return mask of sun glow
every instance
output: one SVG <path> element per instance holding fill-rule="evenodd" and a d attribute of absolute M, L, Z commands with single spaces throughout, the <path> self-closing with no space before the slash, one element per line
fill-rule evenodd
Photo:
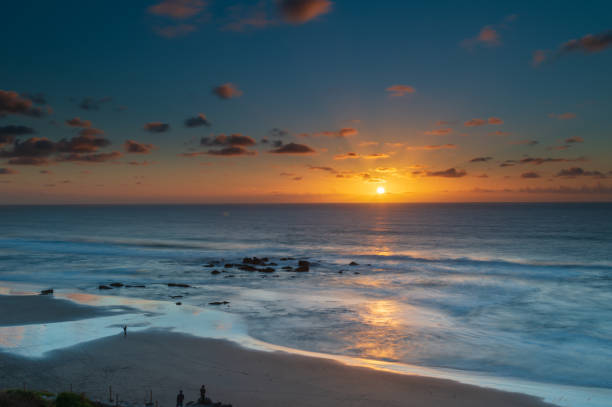
<path fill-rule="evenodd" d="M 379 186 L 376 191 L 378 193 L 376 194 L 381 194 L 381 195 L 385 193 L 385 188 L 381 186 Z"/>

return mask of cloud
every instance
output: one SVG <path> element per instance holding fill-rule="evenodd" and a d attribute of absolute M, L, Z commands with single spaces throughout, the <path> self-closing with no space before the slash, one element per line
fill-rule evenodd
<path fill-rule="evenodd" d="M 213 88 L 213 93 L 222 99 L 230 99 L 239 97 L 244 93 L 233 84 L 231 83 L 226 83 Z"/>
<path fill-rule="evenodd" d="M 238 146 L 231 146 L 216 150 L 212 149 L 207 151 L 207 155 L 222 156 L 239 156 L 244 155 L 249 156 L 258 154 L 254 151 L 250 151 L 242 147 Z"/>
<path fill-rule="evenodd" d="M 309 165 L 308 168 L 311 170 L 318 170 L 333 173 L 337 173 L 337 172 L 334 168 L 325 166 L 313 166 Z"/>
<path fill-rule="evenodd" d="M 364 156 L 362 156 L 362 158 L 367 159 L 380 159 L 389 158 L 390 156 L 389 154 L 383 153 L 371 153 L 373 154 L 368 154 Z"/>
<path fill-rule="evenodd" d="M 250 146 L 255 145 L 256 141 L 249 136 L 245 136 L 240 134 L 233 134 L 229 136 L 223 134 L 213 137 L 204 137 L 200 139 L 200 144 L 204 146 Z"/>
<path fill-rule="evenodd" d="M 300 181 L 304 178 L 300 176 L 296 177 L 293 177 L 292 180 L 295 181 Z"/>
<path fill-rule="evenodd" d="M 170 39 L 175 38 L 182 37 L 187 35 L 193 32 L 197 31 L 197 26 L 192 24 L 176 24 L 178 25 L 157 26 L 152 29 L 156 32 L 155 33 L 162 37 Z"/>
<path fill-rule="evenodd" d="M 0 126 L 0 147 L 14 143 L 15 137 L 25 135 L 32 134 L 36 134 L 35 130 L 29 127 L 18 125 L 9 125 L 5 126 Z"/>
<path fill-rule="evenodd" d="M 499 130 L 489 133 L 489 135 L 496 136 L 507 136 L 511 134 L 512 133 L 501 131 L 502 130 Z"/>
<path fill-rule="evenodd" d="M 540 175 L 536 172 L 526 172 L 521 174 L 521 178 L 527 179 L 531 179 L 540 178 Z"/>
<path fill-rule="evenodd" d="M 488 25 L 483 27 L 475 37 L 469 38 L 461 42 L 461 46 L 470 49 L 474 48 L 475 46 L 482 45 L 490 47 L 501 45 L 500 36 L 498 30 L 494 26 Z"/>
<path fill-rule="evenodd" d="M 582 143 L 584 142 L 584 139 L 582 137 L 578 136 L 575 136 L 565 139 L 565 143 L 569 144 Z"/>
<path fill-rule="evenodd" d="M 452 129 L 448 128 L 444 128 L 440 129 L 436 129 L 428 131 L 425 132 L 425 135 L 446 135 L 451 133 L 452 131 Z"/>
<path fill-rule="evenodd" d="M 470 160 L 470 162 L 487 162 L 493 159 L 494 158 L 490 157 L 486 156 L 488 157 L 477 157 Z"/>
<path fill-rule="evenodd" d="M 416 150 L 431 150 L 450 149 L 454 149 L 458 147 L 454 144 L 445 144 L 443 145 L 436 145 L 416 146 L 407 146 L 406 149 L 407 150 L 411 151 Z"/>
<path fill-rule="evenodd" d="M 583 157 L 573 159 L 557 158 L 543 158 L 539 157 L 535 158 L 528 157 L 523 159 L 514 163 L 539 165 L 547 163 L 569 162 L 573 162 L 586 161 Z"/>
<path fill-rule="evenodd" d="M 560 53 L 566 53 L 580 51 L 586 53 L 595 53 L 600 52 L 611 46 L 612 46 L 612 30 L 608 30 L 594 35 L 590 34 L 586 35 L 579 39 L 575 39 L 565 42 L 560 48 Z"/>
<path fill-rule="evenodd" d="M 85 97 L 78 105 L 81 109 L 86 110 L 99 110 L 102 105 L 113 100 L 109 97 L 106 97 L 98 99 L 93 98 L 89 97 Z"/>
<path fill-rule="evenodd" d="M 18 174 L 18 171 L 13 170 L 9 168 L 0 168 L 0 175 L 11 175 Z"/>
<path fill-rule="evenodd" d="M 312 154 L 316 151 L 308 146 L 303 144 L 299 144 L 291 142 L 278 148 L 269 151 L 270 153 L 279 154 Z"/>
<path fill-rule="evenodd" d="M 601 178 L 606 178 L 606 175 L 599 171 L 587 171 L 582 168 L 578 167 L 572 167 L 568 169 L 563 169 L 556 174 L 556 177 L 573 178 L 584 176 L 591 176 Z"/>
<path fill-rule="evenodd" d="M 97 137 L 94 135 L 82 135 L 68 139 L 62 139 L 56 143 L 55 148 L 58 152 L 77 153 L 85 153 L 94 152 L 101 148 L 108 146 L 112 143 L 109 140 L 103 137 Z"/>
<path fill-rule="evenodd" d="M 361 142 L 357 145 L 359 146 L 362 147 L 366 147 L 377 146 L 381 143 L 374 141 L 366 141 L 365 142 Z"/>
<path fill-rule="evenodd" d="M 267 7 L 267 3 L 261 1 L 251 6 L 238 4 L 228 7 L 229 15 L 229 23 L 225 24 L 221 29 L 235 31 L 242 31 L 247 28 L 263 28 L 277 23 L 272 19 L 268 18 Z"/>
<path fill-rule="evenodd" d="M 101 163 L 115 160 L 121 157 L 122 153 L 116 151 L 107 153 L 83 154 L 73 153 L 74 154 L 63 155 L 57 158 L 57 162 L 72 162 L 95 163 Z"/>
<path fill-rule="evenodd" d="M 477 118 L 469 120 L 464 123 L 464 126 L 469 127 L 474 127 L 488 125 L 486 124 L 493 125 L 500 125 L 504 123 L 505 122 L 501 119 L 496 117 L 491 117 L 487 119 L 483 119 Z"/>
<path fill-rule="evenodd" d="M 128 153 L 149 154 L 151 151 L 155 146 L 151 144 L 147 144 L 141 143 L 131 140 L 126 140 L 124 144 L 125 151 Z"/>
<path fill-rule="evenodd" d="M 537 50 L 533 52 L 532 57 L 532 64 L 535 68 L 536 67 L 540 65 L 544 62 L 545 62 L 548 56 L 548 51 L 544 50 Z"/>
<path fill-rule="evenodd" d="M 515 141 L 510 144 L 518 145 L 521 145 L 534 146 L 539 144 L 539 141 L 535 140 L 518 140 L 520 141 Z"/>
<path fill-rule="evenodd" d="M 587 54 L 591 54 L 601 52 L 612 46 L 612 30 L 608 30 L 597 34 L 589 34 L 577 39 L 573 39 L 566 42 L 559 47 L 556 52 L 548 50 L 535 50 L 532 56 L 532 65 L 535 67 L 539 66 L 548 60 L 553 60 L 569 53 L 580 52 Z"/>
<path fill-rule="evenodd" d="M 395 84 L 387 88 L 386 87 L 386 91 L 390 93 L 392 97 L 402 97 L 406 95 L 406 94 L 410 94 L 415 92 L 415 90 L 412 86 Z"/>
<path fill-rule="evenodd" d="M 441 171 L 427 171 L 425 172 L 425 176 L 430 177 L 438 177 L 455 178 L 459 178 L 464 176 L 467 175 L 467 172 L 463 170 L 457 170 L 454 168 L 449 168 L 449 169 Z"/>
<path fill-rule="evenodd" d="M 397 169 L 393 167 L 378 167 L 374 170 L 377 172 L 382 173 L 387 173 L 392 174 L 397 172 Z"/>
<path fill-rule="evenodd" d="M 56 144 L 52 141 L 46 138 L 33 137 L 23 141 L 16 140 L 12 150 L 7 151 L 5 150 L 0 151 L 0 158 L 15 157 L 47 157 L 56 151 Z"/>
<path fill-rule="evenodd" d="M 549 114 L 549 117 L 554 118 L 561 120 L 567 120 L 576 118 L 576 114 L 571 112 L 568 112 L 560 114 L 555 114 L 553 113 Z"/>
<path fill-rule="evenodd" d="M 482 126 L 487 124 L 487 121 L 482 119 L 473 119 L 466 121 L 464 124 L 464 126 L 469 127 Z"/>
<path fill-rule="evenodd" d="M 190 128 L 204 126 L 210 127 L 211 126 L 211 122 L 207 119 L 205 115 L 201 113 L 200 112 L 197 116 L 188 118 L 184 121 L 185 126 Z"/>
<path fill-rule="evenodd" d="M 79 135 L 84 136 L 91 136 L 100 135 L 104 134 L 104 131 L 100 129 L 89 127 L 91 128 L 84 128 L 79 131 Z"/>
<path fill-rule="evenodd" d="M 177 19 L 186 19 L 194 16 L 200 13 L 204 8 L 206 4 L 203 0 L 165 0 L 157 4 L 151 6 L 147 9 L 149 13 L 156 15 Z"/>
<path fill-rule="evenodd" d="M 321 15 L 328 13 L 331 9 L 332 2 L 326 0 L 278 0 L 278 10 L 283 19 L 287 22 L 294 24 L 303 24 Z"/>
<path fill-rule="evenodd" d="M 349 152 L 349 153 L 342 154 L 338 154 L 334 156 L 334 160 L 356 159 L 361 158 L 362 157 L 358 154 L 353 152 Z"/>
<path fill-rule="evenodd" d="M 15 114 L 33 117 L 41 117 L 45 115 L 45 111 L 38 107 L 33 106 L 33 101 L 21 96 L 16 91 L 6 91 L 0 89 L 0 118 L 9 114 Z"/>
<path fill-rule="evenodd" d="M 170 125 L 168 123 L 156 122 L 150 122 L 148 123 L 147 123 L 143 126 L 144 130 L 153 133 L 162 133 L 167 131 L 170 129 Z"/>
<path fill-rule="evenodd" d="M 36 93 L 32 94 L 28 93 L 24 93 L 23 96 L 24 97 L 31 100 L 34 103 L 38 105 L 46 105 L 47 103 L 46 96 L 42 93 Z"/>
<path fill-rule="evenodd" d="M 269 132 L 271 137 L 281 138 L 289 135 L 289 133 L 287 130 L 276 128 L 274 128 Z"/>
<path fill-rule="evenodd" d="M 92 123 L 88 120 L 83 120 L 78 117 L 75 117 L 71 119 L 67 119 L 65 122 L 68 126 L 73 127 L 82 128 L 86 128 L 91 127 Z"/>
<path fill-rule="evenodd" d="M 12 159 L 7 163 L 14 165 L 24 165 L 41 166 L 45 166 L 50 164 L 49 160 L 45 158 L 41 157 L 29 157 L 25 156 L 23 157 L 17 157 Z"/>

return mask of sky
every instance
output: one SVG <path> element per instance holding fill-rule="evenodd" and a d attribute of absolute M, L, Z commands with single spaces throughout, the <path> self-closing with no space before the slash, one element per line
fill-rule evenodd
<path fill-rule="evenodd" d="M 93 1 L 30 1 L 2 3 L 2 59 L 0 65 L 0 204 L 113 203 L 329 202 L 457 202 L 612 201 L 612 2 L 502 2 L 319 0 L 213 0 Z"/>

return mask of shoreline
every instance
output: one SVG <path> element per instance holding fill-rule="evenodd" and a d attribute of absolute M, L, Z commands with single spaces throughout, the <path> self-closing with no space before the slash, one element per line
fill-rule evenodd
<path fill-rule="evenodd" d="M 60 381 L 65 382 L 74 373 L 78 363 L 77 355 L 87 355 L 99 371 L 113 371 L 120 368 L 135 370 L 132 375 L 139 377 L 137 366 L 149 365 L 149 359 L 173 366 L 172 371 L 181 370 L 180 359 L 192 361 L 195 354 L 201 354 L 203 348 L 207 357 L 219 358 L 218 353 L 232 358 L 237 354 L 257 359 L 252 376 L 273 377 L 281 372 L 300 370 L 307 376 L 309 386 L 320 387 L 339 379 L 329 373 L 331 369 L 341 376 L 351 375 L 367 377 L 332 393 L 328 391 L 329 400 L 336 400 L 329 405 L 359 405 L 348 390 L 354 387 L 359 388 L 359 383 L 364 380 L 371 382 L 390 380 L 394 383 L 399 380 L 408 391 L 394 389 L 391 396 L 387 396 L 387 391 L 376 393 L 378 397 L 390 397 L 384 405 L 407 405 L 392 403 L 419 395 L 424 405 L 454 406 L 463 404 L 450 395 L 449 391 L 460 391 L 471 400 L 467 405 L 486 405 L 494 400 L 494 405 L 502 405 L 509 396 L 513 406 L 552 406 L 533 397 L 534 391 L 527 386 L 500 386 L 496 378 L 476 377 L 470 382 L 465 375 L 457 379 L 436 369 L 420 368 L 410 371 L 403 371 L 388 367 L 390 363 L 302 351 L 264 343 L 251 338 L 250 344 L 243 344 L 221 335 L 213 339 L 208 339 L 197 334 L 182 331 L 170 332 L 146 326 L 138 332 L 129 332 L 126 342 L 115 342 L 121 335 L 105 335 L 99 339 L 84 341 L 46 353 L 42 358 L 35 359 L 0 353 L 0 370 L 22 377 L 33 377 L 36 381 L 57 387 L 47 390 L 62 390 Z M 70 315 L 78 320 L 86 310 L 92 313 L 84 318 L 101 321 L 100 310 L 108 312 L 108 306 L 101 305 L 91 306 L 80 305 L 72 297 L 70 301 L 47 297 L 46 302 L 54 302 L 63 308 L 67 305 L 63 302 L 71 303 L 79 313 Z M 116 352 L 115 345 L 131 348 L 119 360 L 101 361 L 99 355 Z M 250 404 L 250 400 L 237 398 L 236 404 L 241 405 L 272 405 L 276 402 L 296 404 L 290 399 L 281 400 L 262 397 L 261 404 Z M 435 386 L 444 397 L 440 400 L 427 399 L 433 394 L 421 394 L 419 386 Z M 53 379 L 40 373 L 58 365 L 66 373 L 60 378 Z M 168 379 L 163 369 L 154 376 L 140 378 L 155 388 L 155 381 Z M 135 354 L 141 351 L 140 347 L 132 342 L 134 337 L 148 347 L 147 358 L 139 359 Z M 183 351 L 176 360 L 168 359 L 168 343 Z M 6 387 L 7 383 L 20 387 L 24 381 L 12 381 L 5 375 L 0 375 L 0 387 Z M 89 383 L 86 391 L 96 395 L 96 384 Z M 21 300 L 27 302 L 35 298 L 45 298 L 45 296 L 20 296 Z M 315 379 L 309 376 L 311 369 L 318 369 L 320 373 Z M 233 398 L 219 395 L 214 397 L 232 403 Z M 337 398 L 341 396 L 350 401 L 345 404 L 338 404 Z M 239 385 L 247 389 L 251 385 L 247 380 Z M 122 307 L 124 313 L 132 309 L 129 304 Z M 233 366 L 240 368 L 240 363 L 233 359 Z M 213 354 L 207 353 L 206 349 L 217 349 Z M 157 368 L 148 366 L 146 370 L 152 372 Z M 104 381 L 102 377 L 98 377 L 94 383 Z M 222 365 L 224 361 L 217 359 L 217 364 Z M 197 376 L 197 369 L 189 376 Z M 320 399 L 316 405 L 325 405 Z M 77 380 L 70 379 L 70 383 L 76 384 Z M 274 392 L 271 387 L 266 393 Z M 546 397 L 550 403 L 552 397 Z"/>

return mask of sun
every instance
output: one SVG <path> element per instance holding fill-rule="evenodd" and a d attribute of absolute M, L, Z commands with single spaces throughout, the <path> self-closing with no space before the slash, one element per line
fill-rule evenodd
<path fill-rule="evenodd" d="M 383 186 L 379 186 L 376 191 L 376 192 L 378 192 L 376 193 L 381 195 L 385 193 L 385 188 Z"/>

